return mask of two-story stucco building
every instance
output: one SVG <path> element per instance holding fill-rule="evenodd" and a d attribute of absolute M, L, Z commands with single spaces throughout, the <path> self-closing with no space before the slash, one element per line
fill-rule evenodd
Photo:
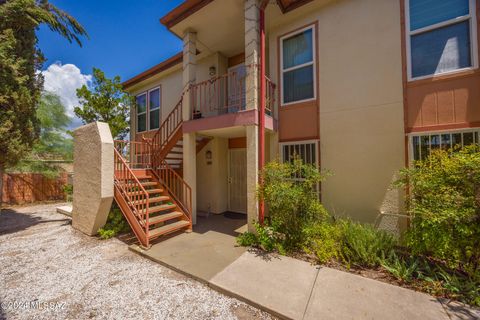
<path fill-rule="evenodd" d="M 250 223 L 263 214 L 255 195 L 259 169 L 268 160 L 288 161 L 295 153 L 305 161 L 334 173 L 321 186 L 321 199 L 327 209 L 335 215 L 345 215 L 364 222 L 373 222 L 380 212 L 401 213 L 403 204 L 403 192 L 389 188 L 398 171 L 412 160 L 425 157 L 431 149 L 478 143 L 480 127 L 480 71 L 478 67 L 478 14 L 480 0 L 276 0 L 187 0 L 162 18 L 160 22 L 183 41 L 183 51 L 126 81 L 123 85 L 138 101 L 131 113 L 131 141 L 150 145 L 148 165 L 176 204 L 187 212 L 186 224 L 178 227 L 191 228 L 198 212 L 221 213 L 227 211 L 245 213 Z M 127 194 L 129 190 L 118 190 L 118 196 Z M 162 173 L 160 167 L 170 173 Z M 140 150 L 132 153 L 142 155 Z"/>

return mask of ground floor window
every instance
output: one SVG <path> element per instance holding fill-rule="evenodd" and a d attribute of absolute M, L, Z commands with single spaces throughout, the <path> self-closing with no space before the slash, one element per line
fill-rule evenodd
<path fill-rule="evenodd" d="M 318 162 L 317 147 L 318 141 L 312 140 L 314 141 L 281 143 L 281 156 L 282 162 L 291 162 L 296 156 L 300 158 L 303 162 L 307 164 L 311 164 L 318 167 Z"/>
<path fill-rule="evenodd" d="M 296 158 L 294 157 L 298 157 L 306 164 L 310 164 L 319 169 L 318 152 L 318 140 L 311 140 L 309 141 L 303 141 L 284 143 L 280 143 L 280 151 L 281 153 L 280 158 L 283 163 L 287 162 L 291 162 Z M 314 188 L 314 191 L 320 199 L 320 185 L 316 185 Z M 302 177 L 303 176 L 299 175 L 291 178 L 294 180 L 302 181 Z"/>
<path fill-rule="evenodd" d="M 419 134 L 414 134 L 410 136 L 410 159 L 414 161 L 418 160 L 422 160 L 428 157 L 432 150 L 439 149 L 448 150 L 454 148 L 461 147 L 473 144 L 480 144 L 479 138 L 480 136 L 480 128 L 473 129 L 467 129 L 461 130 L 423 133 Z"/>

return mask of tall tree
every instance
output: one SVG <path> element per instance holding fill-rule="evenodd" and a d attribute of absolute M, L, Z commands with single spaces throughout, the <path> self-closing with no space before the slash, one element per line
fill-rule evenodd
<path fill-rule="evenodd" d="M 52 177 L 58 174 L 59 168 L 55 164 L 51 164 L 48 160 L 71 160 L 73 157 L 73 139 L 67 132 L 67 127 L 71 122 L 71 118 L 67 115 L 65 107 L 58 96 L 51 93 L 43 92 L 39 105 L 36 111 L 40 126 L 40 132 L 39 139 L 34 144 L 31 152 L 19 161 L 16 166 L 9 169 L 9 171 L 32 172 L 40 173 Z"/>
<path fill-rule="evenodd" d="M 100 121 L 108 123 L 111 131 L 114 138 L 122 139 L 129 133 L 129 126 L 128 119 L 130 106 L 133 104 L 133 98 L 124 91 L 119 76 L 116 76 L 112 79 L 108 79 L 100 69 L 93 68 L 93 80 L 91 86 L 84 85 L 79 89 L 77 89 L 77 96 L 81 105 L 74 108 L 74 112 L 85 123 Z"/>
<path fill-rule="evenodd" d="M 58 33 L 71 42 L 75 41 L 80 45 L 80 36 L 86 35 L 85 30 L 73 17 L 52 5 L 46 0 L 0 0 L 0 138 L 0 203 L 1 205 L 3 173 L 6 167 L 14 165 L 30 151 L 39 134 L 39 122 L 36 116 L 36 109 L 43 84 L 43 78 L 39 71 L 44 61 L 43 56 L 37 45 L 38 41 L 35 31 L 41 24 L 45 24 L 53 31 Z"/>

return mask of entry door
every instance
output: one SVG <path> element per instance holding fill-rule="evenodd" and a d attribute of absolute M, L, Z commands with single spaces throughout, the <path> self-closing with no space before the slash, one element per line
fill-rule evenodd
<path fill-rule="evenodd" d="M 229 211 L 241 213 L 247 213 L 247 195 L 246 172 L 246 149 L 229 149 L 229 169 L 228 167 L 229 174 L 228 178 L 229 204 Z"/>

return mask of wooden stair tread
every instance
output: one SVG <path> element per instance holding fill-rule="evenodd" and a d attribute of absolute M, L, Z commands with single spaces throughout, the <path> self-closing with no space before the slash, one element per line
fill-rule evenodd
<path fill-rule="evenodd" d="M 183 213 L 178 211 L 174 211 L 169 213 L 163 214 L 153 217 L 149 217 L 149 225 L 151 225 L 163 222 L 177 218 L 181 217 L 183 214 Z"/>
<path fill-rule="evenodd" d="M 142 186 L 157 186 L 158 184 L 157 182 L 151 181 L 147 181 L 145 182 L 141 182 Z"/>
<path fill-rule="evenodd" d="M 165 190 L 161 189 L 148 189 L 145 191 L 150 194 L 161 193 Z M 138 194 L 142 191 L 137 191 L 133 192 L 129 192 L 127 193 L 129 196 Z"/>
<path fill-rule="evenodd" d="M 149 203 L 159 202 L 164 201 L 170 200 L 172 199 L 168 196 L 157 196 L 159 197 L 155 197 L 149 198 Z M 132 202 L 134 205 L 146 202 L 143 200 L 137 200 Z"/>
<path fill-rule="evenodd" d="M 148 180 L 146 179 L 151 180 L 152 178 L 152 176 L 148 175 L 136 175 L 136 178 L 139 180 Z"/>
<path fill-rule="evenodd" d="M 164 205 L 152 206 L 154 207 L 149 207 L 149 211 L 150 215 L 152 213 L 164 211 L 177 208 L 175 204 L 162 204 Z"/>
<path fill-rule="evenodd" d="M 185 227 L 189 226 L 190 225 L 189 221 L 181 220 L 176 222 L 169 224 L 150 230 L 149 237 L 150 239 L 153 238 L 178 230 Z"/>

